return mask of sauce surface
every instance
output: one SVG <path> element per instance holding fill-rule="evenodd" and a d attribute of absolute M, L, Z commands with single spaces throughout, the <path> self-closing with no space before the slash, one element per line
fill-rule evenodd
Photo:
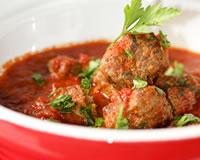
<path fill-rule="evenodd" d="M 43 96 L 47 96 L 49 92 L 49 88 L 53 81 L 50 78 L 48 67 L 47 67 L 49 60 L 59 55 L 65 55 L 71 57 L 78 58 L 80 54 L 86 54 L 92 57 L 101 58 L 110 42 L 102 41 L 97 41 L 95 42 L 89 42 L 81 44 L 60 48 L 53 48 L 47 49 L 36 54 L 32 54 L 24 56 L 24 58 L 16 60 L 14 63 L 9 63 L 5 66 L 6 70 L 4 74 L 0 78 L 0 104 L 13 110 L 25 113 L 30 109 L 30 105 L 39 97 Z M 186 71 L 194 75 L 200 81 L 200 55 L 194 53 L 183 49 L 171 48 L 169 50 L 169 55 L 170 61 L 178 61 L 184 64 Z M 37 72 L 40 73 L 45 81 L 44 85 L 40 86 L 36 85 L 32 79 L 32 75 Z M 200 116 L 200 102 L 198 102 L 195 108 L 192 112 L 196 115 Z M 69 83 L 76 83 L 70 80 L 68 78 Z M 104 100 L 101 96 L 102 104 Z"/>

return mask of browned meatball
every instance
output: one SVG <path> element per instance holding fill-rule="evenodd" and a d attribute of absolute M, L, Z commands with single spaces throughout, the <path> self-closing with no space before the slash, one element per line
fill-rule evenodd
<path fill-rule="evenodd" d="M 29 109 L 26 114 L 28 114 L 38 118 L 45 119 L 56 120 L 61 121 L 61 119 L 62 119 L 60 114 L 59 111 L 58 111 L 49 105 L 49 100 L 47 98 L 43 97 L 38 97 Z"/>
<path fill-rule="evenodd" d="M 103 111 L 104 123 L 107 129 L 108 128 L 115 128 L 118 114 L 119 114 L 119 107 L 122 106 L 123 106 L 123 117 L 121 118 L 126 118 L 126 110 L 129 104 L 130 97 L 132 93 L 132 89 L 126 88 L 125 88 L 120 91 L 115 90 L 115 93 L 110 97 L 111 101 L 109 104 L 103 107 Z"/>
<path fill-rule="evenodd" d="M 161 127 L 167 124 L 172 118 L 172 111 L 171 107 L 166 98 L 166 96 L 164 92 L 162 94 L 153 86 L 148 86 L 147 88 L 134 90 L 130 98 L 129 105 L 127 109 L 127 117 L 129 121 L 129 126 L 132 128 L 152 128 Z"/>
<path fill-rule="evenodd" d="M 80 114 L 80 110 L 81 108 L 86 106 L 84 93 L 80 87 L 79 85 L 72 85 L 74 86 L 62 87 L 56 88 L 49 96 L 49 98 L 41 97 L 38 98 L 31 107 L 27 114 L 43 119 L 57 120 L 65 123 L 69 123 L 76 124 L 85 125 L 88 123 L 87 122 L 86 118 L 82 115 Z M 75 106 L 73 107 L 71 111 L 67 112 L 63 112 L 60 110 L 52 106 L 52 101 L 53 101 L 58 97 L 61 95 L 68 95 L 72 97 L 72 101 L 75 102 Z"/>
<path fill-rule="evenodd" d="M 97 78 L 102 78 L 113 84 L 118 88 L 129 87 L 133 87 L 132 81 L 134 78 L 139 77 L 147 81 L 152 84 L 154 79 L 165 71 L 169 64 L 167 52 L 160 46 L 159 41 L 153 33 L 151 34 L 139 34 L 135 35 L 127 34 L 117 41 L 114 45 L 107 49 L 102 59 L 101 64 L 99 68 L 94 77 L 94 82 L 101 81 Z M 100 72 L 100 74 L 97 73 Z"/>
<path fill-rule="evenodd" d="M 155 83 L 156 85 L 157 86 L 165 90 L 167 90 L 169 88 L 177 86 L 178 87 L 185 87 L 189 88 L 193 91 L 197 93 L 200 89 L 200 85 L 197 80 L 196 77 L 195 77 L 192 75 L 186 73 L 181 77 L 167 76 L 163 75 L 159 77 L 158 78 Z"/>
<path fill-rule="evenodd" d="M 86 101 L 85 97 L 84 92 L 79 85 L 75 85 L 67 87 L 66 87 L 65 91 L 64 89 L 65 94 L 72 96 L 72 100 L 76 103 L 78 107 L 81 107 L 86 106 L 85 99 Z"/>
<path fill-rule="evenodd" d="M 177 115 L 182 115 L 186 113 L 187 113 L 193 109 L 195 104 L 196 104 L 195 92 L 191 91 L 189 88 L 183 87 L 172 87 L 167 90 L 168 98 L 170 101 L 173 107 L 174 111 L 174 115 L 179 116 Z"/>
<path fill-rule="evenodd" d="M 126 100 L 124 100 L 121 95 L 121 101 L 116 101 L 112 102 L 103 108 L 103 111 L 104 123 L 107 128 L 115 128 L 120 105 L 124 105 L 124 114 L 123 112 L 124 118 L 128 119 L 130 129 L 131 128 L 152 128 L 161 127 L 165 125 L 173 118 L 172 109 L 166 98 L 166 96 L 164 92 L 162 94 L 153 86 L 148 86 L 148 87 L 141 89 L 134 89 L 130 95 L 130 96 L 126 97 Z"/>
<path fill-rule="evenodd" d="M 72 74 L 74 75 L 78 74 L 81 70 L 81 65 L 78 61 L 73 58 L 65 56 L 57 56 L 57 57 L 52 59 L 51 61 L 50 59 L 48 66 L 49 72 L 50 72 L 52 77 L 56 79 L 60 79 L 65 78 L 68 74 Z"/>

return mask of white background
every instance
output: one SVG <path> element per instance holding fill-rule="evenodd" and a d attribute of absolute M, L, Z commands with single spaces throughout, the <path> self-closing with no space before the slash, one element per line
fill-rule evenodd
<path fill-rule="evenodd" d="M 19 11 L 29 8 L 33 7 L 40 3 L 45 3 L 51 1 L 60 1 L 58 0 L 0 0 L 0 20 L 4 18 L 10 17 L 10 15 L 12 15 L 19 12 Z M 189 3 L 192 1 L 194 1 L 199 2 L 199 6 L 200 4 L 200 0 L 188 0 L 188 4 Z M 182 0 L 160 0 L 163 1 L 179 1 L 181 3 Z M 152 0 L 147 0 L 150 1 L 154 1 Z M 81 0 L 83 1 L 85 0 Z"/>

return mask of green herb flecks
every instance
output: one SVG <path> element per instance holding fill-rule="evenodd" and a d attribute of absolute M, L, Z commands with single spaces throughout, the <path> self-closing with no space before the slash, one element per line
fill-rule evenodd
<path fill-rule="evenodd" d="M 128 129 L 129 127 L 128 121 L 127 118 L 123 118 L 123 113 L 124 107 L 125 106 L 121 105 L 119 106 L 119 110 L 116 123 L 115 128 L 118 129 Z"/>
<path fill-rule="evenodd" d="M 95 127 L 98 127 L 96 128 L 101 127 L 102 127 L 102 126 L 104 122 L 103 118 L 97 118 L 95 121 Z"/>
<path fill-rule="evenodd" d="M 98 59 L 94 60 L 91 60 L 89 63 L 88 68 L 80 73 L 79 75 L 82 79 L 81 80 L 81 86 L 84 90 L 85 88 L 85 93 L 88 93 L 91 86 L 91 77 L 92 75 L 99 66 L 100 64 L 100 60 Z"/>
<path fill-rule="evenodd" d="M 157 87 L 155 87 L 156 91 L 158 92 L 160 96 L 163 96 L 165 93 L 161 88 Z"/>
<path fill-rule="evenodd" d="M 87 106 L 83 108 L 80 109 L 80 114 L 84 116 L 85 117 L 87 121 L 87 125 L 90 126 L 94 126 L 95 122 L 92 112 L 92 108 L 89 104 L 89 106 Z"/>
<path fill-rule="evenodd" d="M 85 78 L 85 77 L 90 78 L 91 76 L 94 72 L 99 66 L 100 64 L 100 60 L 98 59 L 94 60 L 91 60 L 89 63 L 88 68 L 80 73 L 79 76 Z"/>
<path fill-rule="evenodd" d="M 133 54 L 130 50 L 126 49 L 125 49 L 124 53 L 127 58 L 132 58 L 133 56 Z"/>
<path fill-rule="evenodd" d="M 157 3 L 153 5 L 150 5 L 145 8 L 142 5 L 142 0 L 132 0 L 130 5 L 128 4 L 126 5 L 124 9 L 125 19 L 122 32 L 120 35 L 114 42 L 118 40 L 120 37 L 129 32 L 133 34 L 142 33 L 148 33 L 150 32 L 149 27 L 152 26 L 160 26 L 166 21 L 176 16 L 181 14 L 181 12 L 179 9 L 175 8 L 166 7 L 162 7 L 160 3 Z"/>
<path fill-rule="evenodd" d="M 88 92 L 91 86 L 91 80 L 86 77 L 87 78 L 83 78 L 81 81 L 81 87 L 84 89 Z"/>
<path fill-rule="evenodd" d="M 134 88 L 137 89 L 146 88 L 144 87 L 148 86 L 148 83 L 140 78 L 137 78 L 133 80 Z"/>
<path fill-rule="evenodd" d="M 39 73 L 35 73 L 32 75 L 32 79 L 36 82 L 36 84 L 41 86 L 42 85 L 44 84 L 44 81 L 41 74 Z"/>
<path fill-rule="evenodd" d="M 195 116 L 192 114 L 184 114 L 183 116 L 177 117 L 176 118 L 176 125 L 177 127 L 181 127 L 187 125 L 191 123 L 200 123 L 200 118 Z"/>
<path fill-rule="evenodd" d="M 166 76 L 181 77 L 183 76 L 184 70 L 184 65 L 183 64 L 178 62 L 174 62 L 173 68 L 172 66 L 168 68 L 166 72 L 165 73 Z"/>
<path fill-rule="evenodd" d="M 67 113 L 72 111 L 72 110 L 76 105 L 76 104 L 72 99 L 72 97 L 68 95 L 60 94 L 60 95 L 50 102 L 50 105 L 61 112 L 62 113 Z"/>
<path fill-rule="evenodd" d="M 169 48 L 171 44 L 170 45 L 170 41 L 167 39 L 167 35 L 165 34 L 160 30 L 159 32 L 160 40 L 160 45 L 165 49 Z"/>

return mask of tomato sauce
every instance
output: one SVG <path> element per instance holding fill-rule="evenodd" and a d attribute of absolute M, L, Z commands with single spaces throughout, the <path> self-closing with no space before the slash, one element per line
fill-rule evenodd
<path fill-rule="evenodd" d="M 96 41 L 94 42 L 88 42 L 80 44 L 75 45 L 71 45 L 67 47 L 55 48 L 55 47 L 44 50 L 35 54 L 28 54 L 22 58 L 17 59 L 13 62 L 9 62 L 4 66 L 6 70 L 5 70 L 4 74 L 0 77 L 0 104 L 9 108 L 20 112 L 24 112 L 38 97 L 49 94 L 49 87 L 51 83 L 52 85 L 52 80 L 49 79 L 50 75 L 47 67 L 49 60 L 59 55 L 65 55 L 77 58 L 82 54 L 86 54 L 93 57 L 101 57 L 110 43 L 106 41 Z M 169 48 L 169 57 L 171 61 L 178 61 L 184 64 L 186 71 L 191 73 L 196 76 L 200 80 L 200 55 L 194 53 L 187 50 L 175 48 Z M 41 73 L 46 83 L 42 86 L 35 85 L 35 83 L 32 79 L 32 75 L 36 72 Z M 200 103 L 199 101 L 193 113 L 200 116 Z M 74 84 L 78 83 L 73 78 L 69 77 L 64 83 Z M 83 64 L 88 62 L 88 58 L 83 56 L 81 57 Z"/>

